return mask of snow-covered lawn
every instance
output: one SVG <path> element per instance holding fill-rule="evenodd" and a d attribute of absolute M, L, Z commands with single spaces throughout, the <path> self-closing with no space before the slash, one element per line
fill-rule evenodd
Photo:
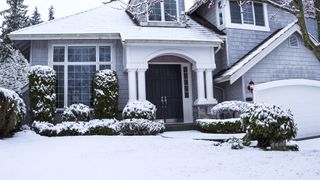
<path fill-rule="evenodd" d="M 69 180 L 73 179 L 84 180 L 108 179 L 113 180 L 121 179 L 126 180 L 142 180 L 146 179 L 155 180 L 175 180 L 238 179 L 320 179 L 320 139 L 316 139 L 299 142 L 300 152 L 278 152 L 264 151 L 252 148 L 246 148 L 242 150 L 231 150 L 230 147 L 223 146 L 215 147 L 211 141 L 199 141 L 188 138 L 166 138 L 159 136 L 130 137 L 126 136 L 93 136 L 71 137 L 58 137 L 52 138 L 42 137 L 30 131 L 18 132 L 13 138 L 0 140 L 0 179 L 7 180 Z"/>

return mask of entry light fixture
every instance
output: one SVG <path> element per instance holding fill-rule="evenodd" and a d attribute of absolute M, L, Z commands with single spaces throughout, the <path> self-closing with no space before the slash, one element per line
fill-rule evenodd
<path fill-rule="evenodd" d="M 247 87 L 249 92 L 252 93 L 253 93 L 254 88 L 254 84 L 255 85 L 253 81 L 251 80 L 248 85 L 248 87 Z"/>

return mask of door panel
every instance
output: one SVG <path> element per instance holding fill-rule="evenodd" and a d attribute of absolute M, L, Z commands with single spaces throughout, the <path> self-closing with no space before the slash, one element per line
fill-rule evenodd
<path fill-rule="evenodd" d="M 149 68 L 146 73 L 146 83 L 147 99 L 151 102 L 156 105 L 157 109 L 157 119 L 162 119 L 166 117 L 166 119 L 177 119 L 181 121 L 183 118 L 182 90 L 181 73 L 181 65 L 149 65 Z M 167 108 L 164 108 L 161 102 L 161 97 L 167 97 Z"/>

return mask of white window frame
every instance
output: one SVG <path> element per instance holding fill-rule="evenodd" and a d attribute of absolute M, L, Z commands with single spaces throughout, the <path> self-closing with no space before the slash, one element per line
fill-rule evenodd
<path fill-rule="evenodd" d="M 226 0 L 226 6 L 224 7 L 225 11 L 225 16 L 224 14 L 225 19 L 224 21 L 226 25 L 225 24 L 225 28 L 243 29 L 261 31 L 270 31 L 269 23 L 268 18 L 267 4 L 265 3 L 261 3 L 263 6 L 264 16 L 264 20 L 265 24 L 266 25 L 262 26 L 255 25 L 255 11 L 253 3 L 252 2 L 254 24 L 244 24 L 243 21 L 243 16 L 241 13 L 241 19 L 242 23 L 240 24 L 236 23 L 232 23 L 231 20 L 230 1 L 231 0 Z M 217 13 L 217 17 L 218 15 L 218 11 L 216 11 Z M 217 19 L 219 18 L 218 16 Z"/>
<path fill-rule="evenodd" d="M 112 71 L 116 69 L 115 52 L 114 44 L 110 43 L 89 43 L 87 44 L 50 44 L 49 46 L 48 59 L 49 59 L 48 64 L 49 67 L 53 68 L 54 65 L 63 66 L 64 66 L 64 107 L 68 106 L 68 67 L 70 65 L 96 65 L 96 71 L 100 70 L 100 65 L 110 65 Z M 69 46 L 84 47 L 91 46 L 96 48 L 96 61 L 92 62 L 68 62 L 68 47 L 71 47 Z M 99 47 L 101 47 L 102 46 L 109 46 L 110 48 L 110 62 L 100 62 L 99 59 Z M 64 47 L 64 62 L 53 62 L 53 57 L 54 47 Z M 65 108 L 57 108 L 58 111 L 60 111 L 64 109 Z"/>
<path fill-rule="evenodd" d="M 150 22 L 170 22 L 168 23 L 173 22 L 179 22 L 180 16 L 179 10 L 179 6 L 177 5 L 179 5 L 178 0 L 176 0 L 176 13 L 177 11 L 176 17 L 177 21 L 166 21 L 165 18 L 165 12 L 164 5 L 164 1 L 162 1 L 160 2 L 161 16 L 161 21 L 153 20 L 149 20 L 149 10 L 147 13 L 147 21 Z M 147 9 L 149 9 L 148 7 Z"/>

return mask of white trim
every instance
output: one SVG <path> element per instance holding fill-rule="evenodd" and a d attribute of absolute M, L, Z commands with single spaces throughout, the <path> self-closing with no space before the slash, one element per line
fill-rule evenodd
<path fill-rule="evenodd" d="M 115 53 L 114 43 L 88 43 L 84 44 L 74 43 L 66 44 L 68 43 L 59 43 L 61 44 L 50 43 L 48 47 L 49 48 L 48 53 L 48 66 L 53 68 L 54 65 L 57 65 L 64 66 L 64 107 L 68 107 L 68 101 L 67 103 L 68 97 L 68 66 L 71 65 L 95 65 L 97 72 L 100 68 L 100 65 L 110 65 L 111 69 L 111 70 L 115 70 L 116 66 Z M 80 47 L 87 46 L 95 47 L 96 49 L 96 61 L 92 62 L 68 62 L 68 47 L 70 46 L 76 46 Z M 99 59 L 99 47 L 101 47 L 102 46 L 106 46 L 110 47 L 110 62 L 100 62 Z M 64 62 L 53 62 L 53 53 L 54 47 L 64 47 Z M 57 108 L 57 110 L 63 110 L 63 108 Z"/>
<path fill-rule="evenodd" d="M 241 19 L 242 23 L 241 24 L 233 23 L 231 21 L 231 17 L 230 4 L 230 0 L 225 0 L 227 1 L 225 21 L 226 23 L 225 27 L 227 28 L 242 29 L 258 31 L 270 31 L 269 23 L 268 18 L 267 5 L 266 3 L 262 3 L 263 7 L 264 15 L 264 21 L 265 25 L 263 26 L 261 26 L 255 25 L 255 12 L 253 4 L 252 3 L 253 8 L 253 12 L 254 24 L 244 24 L 243 21 L 243 16 L 241 13 Z M 255 3 L 257 3 L 256 1 Z"/>

